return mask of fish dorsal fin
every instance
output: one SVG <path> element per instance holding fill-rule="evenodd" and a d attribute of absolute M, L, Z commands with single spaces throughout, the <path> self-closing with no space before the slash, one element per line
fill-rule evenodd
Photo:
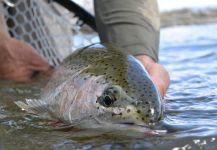
<path fill-rule="evenodd" d="M 38 115 L 42 117 L 49 118 L 51 118 L 51 113 L 49 108 L 49 104 L 48 104 L 45 102 L 39 99 L 26 99 L 26 101 L 24 102 L 20 101 L 16 101 L 15 104 L 23 110 L 27 111 L 29 113 Z"/>

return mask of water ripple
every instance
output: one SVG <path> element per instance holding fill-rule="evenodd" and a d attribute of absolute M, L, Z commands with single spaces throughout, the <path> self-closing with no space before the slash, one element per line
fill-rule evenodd
<path fill-rule="evenodd" d="M 85 131 L 58 132 L 50 130 L 50 126 L 40 120 L 34 116 L 28 116 L 12 103 L 16 100 L 27 98 L 36 98 L 40 95 L 41 85 L 37 83 L 24 84 L 2 81 L 0 81 L 0 149 L 51 149 L 55 150 L 59 149 L 63 150 L 76 149 L 152 149 L 156 150 L 165 149 L 179 150 L 184 149 L 216 149 L 217 129 L 217 50 L 217 34 L 212 33 L 217 30 L 217 24 L 192 26 L 184 27 L 186 26 L 162 29 L 161 40 L 160 63 L 164 65 L 170 73 L 171 79 L 171 84 L 169 89 L 165 98 L 165 119 L 159 124 L 159 128 L 167 129 L 168 133 L 160 136 L 152 137 L 140 137 L 136 136 L 130 137 L 126 136 L 126 133 L 122 134 L 118 133 L 114 135 L 98 134 Z"/>

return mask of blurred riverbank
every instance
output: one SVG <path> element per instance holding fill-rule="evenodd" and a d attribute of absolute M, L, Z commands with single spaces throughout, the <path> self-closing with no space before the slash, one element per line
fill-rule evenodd
<path fill-rule="evenodd" d="M 166 27 L 182 25 L 187 25 L 202 24 L 213 23 L 217 23 L 217 10 L 216 8 L 198 9 L 190 9 L 186 8 L 186 9 L 175 10 L 163 12 L 161 12 L 161 26 L 162 28 Z"/>
<path fill-rule="evenodd" d="M 167 27 L 181 25 L 187 25 L 202 24 L 213 23 L 217 23 L 217 0 L 203 0 L 199 1 L 195 0 L 175 0 L 177 1 L 171 0 L 158 0 L 159 9 L 160 13 L 161 21 L 161 26 L 162 28 Z M 94 14 L 94 8 L 92 0 L 72 0 L 77 3 L 87 10 L 89 13 Z"/>

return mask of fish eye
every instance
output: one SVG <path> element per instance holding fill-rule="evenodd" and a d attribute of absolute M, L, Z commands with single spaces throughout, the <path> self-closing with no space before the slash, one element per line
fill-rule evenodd
<path fill-rule="evenodd" d="M 102 106 L 107 107 L 111 106 L 118 98 L 120 93 L 118 88 L 114 86 L 110 86 L 112 87 L 109 87 L 105 90 L 101 96 L 97 98 L 97 102 L 102 105 Z"/>
<path fill-rule="evenodd" d="M 108 107 L 112 105 L 116 100 L 115 98 L 108 95 L 106 95 L 99 98 L 99 103 L 105 107 Z"/>
<path fill-rule="evenodd" d="M 107 96 L 109 95 L 105 96 L 103 101 L 106 107 L 107 106 L 111 106 L 109 105 L 113 104 L 114 100 L 109 96 Z"/>

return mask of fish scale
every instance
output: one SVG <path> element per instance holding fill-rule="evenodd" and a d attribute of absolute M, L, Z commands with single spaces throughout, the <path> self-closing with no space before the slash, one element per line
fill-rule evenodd
<path fill-rule="evenodd" d="M 95 44 L 76 51 L 63 61 L 63 63 L 59 66 L 48 84 L 45 88 L 40 100 L 38 100 L 36 105 L 34 105 L 35 100 L 31 103 L 20 102 L 16 103 L 22 108 L 29 108 L 26 110 L 39 110 L 41 115 L 43 109 L 45 114 L 46 113 L 52 114 L 64 122 L 79 128 L 88 128 L 119 129 L 120 126 L 130 124 L 142 126 L 147 126 L 157 122 L 161 119 L 163 112 L 163 107 L 160 95 L 147 72 L 140 62 L 133 56 L 116 47 L 106 44 L 103 45 L 99 44 Z"/>

